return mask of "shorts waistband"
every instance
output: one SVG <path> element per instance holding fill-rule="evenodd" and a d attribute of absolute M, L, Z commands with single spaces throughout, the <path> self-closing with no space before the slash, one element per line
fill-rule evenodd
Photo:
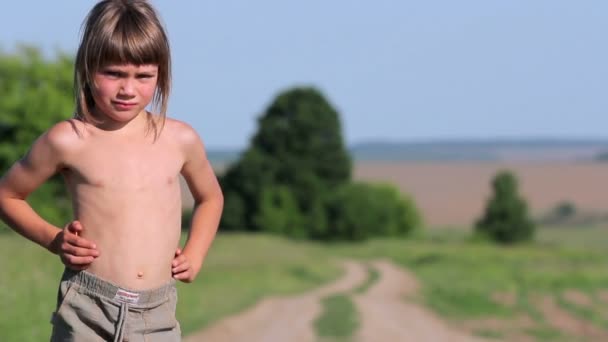
<path fill-rule="evenodd" d="M 171 279 L 167 284 L 155 289 L 145 290 L 135 290 L 118 286 L 95 275 L 86 271 L 76 271 L 66 268 L 61 279 L 67 281 L 77 284 L 89 292 L 106 298 L 136 305 L 148 305 L 157 303 L 168 299 L 170 294 L 175 288 L 175 280 Z"/>

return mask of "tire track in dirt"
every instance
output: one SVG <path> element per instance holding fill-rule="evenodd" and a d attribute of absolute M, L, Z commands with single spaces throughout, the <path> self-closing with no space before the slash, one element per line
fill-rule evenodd
<path fill-rule="evenodd" d="M 321 299 L 336 294 L 347 294 L 354 300 L 359 317 L 360 325 L 354 337 L 354 341 L 361 342 L 393 341 L 398 342 L 443 342 L 486 341 L 483 339 L 471 336 L 450 326 L 429 310 L 420 305 L 406 301 L 407 297 L 415 294 L 419 289 L 418 283 L 412 274 L 388 261 L 376 261 L 371 264 L 379 273 L 378 280 L 364 293 L 355 295 L 354 290 L 365 282 L 369 275 L 366 267 L 361 263 L 353 261 L 343 261 L 345 274 L 336 281 L 301 295 L 289 297 L 271 297 L 263 300 L 253 307 L 243 312 L 222 320 L 201 331 L 185 338 L 184 342 L 307 342 L 318 341 L 314 327 L 314 321 L 322 312 Z"/>
<path fill-rule="evenodd" d="M 250 309 L 222 320 L 201 331 L 185 338 L 184 342 L 205 342 L 209 341 L 218 342 L 311 342 L 317 340 L 313 322 L 322 312 L 321 299 L 327 296 L 350 291 L 364 282 L 367 276 L 367 271 L 361 264 L 353 261 L 344 261 L 342 265 L 346 273 L 336 281 L 301 295 L 289 297 L 272 297 L 264 299 Z"/>
<path fill-rule="evenodd" d="M 406 301 L 407 297 L 413 296 L 419 289 L 418 283 L 412 274 L 388 261 L 377 261 L 371 264 L 379 271 L 379 279 L 366 293 L 355 295 L 354 300 L 359 313 L 361 325 L 355 337 L 355 341 L 366 342 L 378 341 L 423 342 L 436 342 L 447 341 L 451 342 L 480 341 L 484 340 L 459 331 L 451 327 L 428 309 L 412 302 Z"/>

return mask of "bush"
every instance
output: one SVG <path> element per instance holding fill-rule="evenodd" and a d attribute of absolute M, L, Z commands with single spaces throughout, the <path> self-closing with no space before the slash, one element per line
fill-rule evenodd
<path fill-rule="evenodd" d="M 574 203 L 567 201 L 562 201 L 557 204 L 545 215 L 539 221 L 540 224 L 551 225 L 558 225 L 574 223 L 583 217 L 578 217 L 578 211 Z"/>
<path fill-rule="evenodd" d="M 284 186 L 272 186 L 263 190 L 260 201 L 260 209 L 253 218 L 257 226 L 262 227 L 263 231 L 282 234 L 290 237 L 299 238 L 304 238 L 309 236 L 304 228 L 304 221 L 299 210 L 296 200 L 290 189 Z"/>
<path fill-rule="evenodd" d="M 18 46 L 16 52 L 8 54 L 0 51 L 0 113 L 0 177 L 9 170 L 10 166 L 24 156 L 34 141 L 55 123 L 71 117 L 74 109 L 73 90 L 73 58 L 64 54 L 58 54 L 54 59 L 46 59 L 36 47 Z M 55 225 L 62 227 L 72 218 L 72 209 L 68 194 L 65 190 L 61 176 L 56 175 L 31 194 L 27 200 L 40 216 Z"/>
<path fill-rule="evenodd" d="M 250 145 L 238 161 L 231 165 L 220 179 L 220 183 L 225 194 L 225 205 L 220 225 L 223 230 L 239 230 L 281 232 L 290 236 L 309 237 L 317 235 L 326 230 L 327 223 L 325 201 L 327 194 L 350 180 L 351 172 L 351 161 L 342 139 L 341 125 L 338 113 L 319 91 L 313 88 L 293 88 L 282 93 L 275 99 L 259 119 L 258 131 L 253 137 Z"/>
<path fill-rule="evenodd" d="M 527 205 L 524 199 L 519 196 L 516 177 L 509 171 L 502 171 L 497 174 L 493 180 L 493 195 L 488 202 L 483 216 L 476 224 L 475 228 L 477 232 L 497 242 L 506 244 L 519 242 L 533 239 L 535 227 L 528 215 Z"/>
<path fill-rule="evenodd" d="M 284 92 L 277 97 L 259 119 L 259 127 L 249 146 L 235 163 L 231 165 L 220 179 L 220 184 L 224 192 L 225 204 L 220 226 L 221 230 L 265 231 L 293 237 L 328 241 L 345 240 L 363 240 L 370 236 L 391 236 L 404 235 L 420 224 L 420 216 L 411 199 L 402 195 L 393 187 L 386 185 L 351 184 L 352 162 L 342 138 L 341 125 L 338 113 L 319 91 L 313 88 L 295 88 Z"/>
<path fill-rule="evenodd" d="M 353 183 L 343 186 L 331 196 L 328 205 L 329 222 L 326 236 L 319 236 L 324 240 L 343 240 L 360 241 L 370 237 L 393 236 L 405 236 L 416 228 L 421 226 L 421 217 L 414 203 L 408 196 L 401 194 L 394 186 L 382 184 Z"/>

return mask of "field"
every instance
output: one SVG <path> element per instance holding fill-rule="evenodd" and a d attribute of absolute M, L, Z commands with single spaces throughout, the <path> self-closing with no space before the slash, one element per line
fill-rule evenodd
<path fill-rule="evenodd" d="M 352 260 L 363 263 L 384 259 L 412 272 L 421 284 L 419 295 L 413 299 L 460 329 L 485 337 L 513 341 L 587 341 L 608 340 L 608 257 L 605 252 L 608 241 L 608 225 L 604 223 L 586 226 L 544 227 L 539 231 L 535 242 L 515 247 L 498 247 L 472 239 L 470 222 L 481 212 L 491 178 L 497 170 L 508 167 L 520 177 L 523 192 L 535 213 L 540 213 L 563 200 L 569 200 L 582 210 L 608 212 L 608 195 L 601 190 L 608 179 L 608 166 L 600 164 L 527 164 L 504 165 L 489 163 L 429 163 L 379 164 L 358 164 L 355 169 L 355 179 L 391 181 L 414 196 L 430 227 L 407 239 L 375 240 L 359 244 L 324 244 L 292 241 L 268 235 L 220 234 L 210 253 L 202 274 L 194 285 L 179 284 L 180 298 L 178 314 L 184 333 L 190 334 L 224 317 L 241 311 L 269 295 L 302 293 L 341 276 L 337 263 L 341 260 Z M 37 341 L 46 339 L 50 331 L 49 317 L 53 309 L 61 266 L 58 259 L 14 234 L 0 234 L 0 248 L 5 256 L 0 262 L 3 272 L 0 283 L 0 341 Z M 344 315 L 351 317 L 340 333 L 346 341 L 361 322 L 350 298 L 354 292 L 327 298 L 325 311 L 315 322 L 318 336 L 328 333 L 327 328 L 338 327 Z M 369 278 L 355 292 L 366 292 L 379 279 L 370 269 Z"/>
<path fill-rule="evenodd" d="M 347 259 L 363 262 L 384 259 L 411 270 L 423 285 L 418 300 L 448 321 L 474 334 L 507 339 L 548 341 L 591 340 L 608 337 L 608 285 L 608 258 L 604 252 L 608 240 L 608 227 L 580 229 L 577 240 L 570 241 L 570 230 L 543 229 L 536 243 L 518 247 L 502 248 L 471 240 L 467 232 L 451 230 L 447 232 L 436 230 L 404 240 L 376 240 L 361 244 L 341 244 L 327 245 L 291 241 L 267 235 L 224 234 L 218 237 L 201 276 L 194 285 L 179 285 L 180 297 L 178 315 L 185 333 L 191 333 L 223 317 L 240 311 L 267 295 L 298 293 L 327 282 L 339 276 L 334 262 Z M 0 333 L 3 341 L 37 341 L 45 339 L 50 330 L 49 316 L 53 308 L 60 265 L 58 260 L 14 234 L 0 235 L 0 246 L 7 256 L 0 262 L 4 276 L 0 281 L 0 309 L 4 314 L 0 318 Z M 370 284 L 364 284 L 358 292 L 365 291 L 376 280 L 370 273 Z M 327 321 L 341 322 L 340 317 L 325 317 Z"/>
<path fill-rule="evenodd" d="M 354 169 L 354 178 L 359 180 L 392 182 L 403 191 L 413 195 L 429 226 L 433 227 L 460 226 L 469 226 L 482 214 L 486 198 L 491 194 L 491 180 L 498 170 L 509 169 L 518 177 L 521 193 L 527 201 L 534 216 L 541 216 L 563 201 L 571 202 L 581 211 L 604 214 L 608 212 L 608 193 L 603 185 L 608 183 L 608 163 L 578 163 L 570 162 L 522 163 L 468 162 L 428 162 L 422 163 L 406 162 L 400 163 L 378 162 L 357 164 Z"/>

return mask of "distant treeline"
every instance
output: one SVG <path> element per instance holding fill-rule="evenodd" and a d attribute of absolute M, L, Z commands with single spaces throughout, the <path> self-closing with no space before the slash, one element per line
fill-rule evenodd
<path fill-rule="evenodd" d="M 445 140 L 417 142 L 366 142 L 355 144 L 349 147 L 350 154 L 355 161 L 506 161 L 512 160 L 549 161 L 604 161 L 608 160 L 608 140 L 590 139 L 586 140 L 550 139 L 530 139 L 506 140 Z M 215 149 L 211 148 L 208 152 L 210 159 L 218 163 L 228 163 L 238 159 L 240 152 L 236 149 Z"/>

